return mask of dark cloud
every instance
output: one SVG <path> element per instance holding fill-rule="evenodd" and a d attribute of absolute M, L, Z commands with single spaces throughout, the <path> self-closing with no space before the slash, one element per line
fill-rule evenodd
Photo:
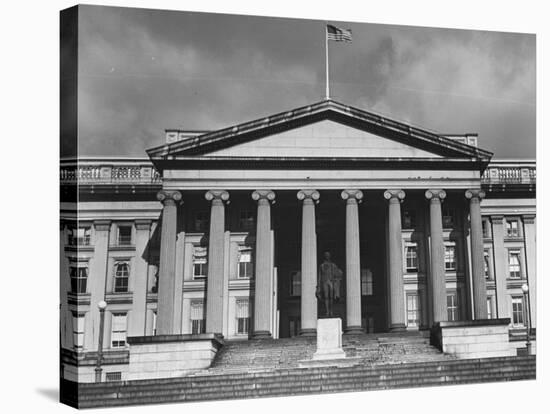
<path fill-rule="evenodd" d="M 90 6 L 83 6 L 79 15 L 79 151 L 84 156 L 145 156 L 145 149 L 162 143 L 164 128 L 215 129 L 318 101 L 323 98 L 325 86 L 324 22 L 317 21 Z M 341 24 L 353 29 L 353 44 L 330 43 L 331 95 L 337 100 L 427 128 L 447 133 L 479 132 L 481 146 L 495 152 L 496 157 L 533 157 L 535 153 L 535 39 L 533 35 L 350 23 Z"/>

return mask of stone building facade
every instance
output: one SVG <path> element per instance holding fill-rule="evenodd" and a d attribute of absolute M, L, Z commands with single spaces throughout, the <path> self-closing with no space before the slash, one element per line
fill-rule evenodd
<path fill-rule="evenodd" d="M 60 236 L 61 360 L 63 378 L 81 382 L 93 381 L 100 336 L 103 340 L 104 380 L 125 379 L 128 369 L 128 336 L 216 333 L 230 340 L 315 334 L 317 318 L 325 311 L 315 296 L 319 266 L 326 251 L 343 273 L 334 314 L 342 319 L 345 332 L 378 332 L 427 329 L 441 321 L 510 318 L 510 343 L 523 343 L 528 325 L 536 329 L 535 162 L 531 160 L 492 160 L 492 154 L 478 147 L 477 134 L 442 136 L 329 100 L 217 131 L 166 131 L 166 143 L 147 151 L 149 157 L 137 159 L 111 158 L 61 160 L 62 195 Z M 107 303 L 102 334 L 97 304 L 103 300 Z M 528 296 L 521 291 L 524 283 L 529 285 Z"/>

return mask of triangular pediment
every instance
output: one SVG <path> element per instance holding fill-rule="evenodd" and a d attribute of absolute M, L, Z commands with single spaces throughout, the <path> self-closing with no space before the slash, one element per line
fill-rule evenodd
<path fill-rule="evenodd" d="M 330 120 L 322 120 L 315 123 L 268 136 L 207 153 L 202 155 L 217 157 L 241 157 L 245 155 L 251 157 L 360 157 L 412 158 L 425 157 L 430 158 L 442 156 L 440 154 L 423 150 L 410 145 L 387 138 Z"/>
<path fill-rule="evenodd" d="M 487 161 L 493 156 L 490 152 L 446 138 L 440 135 L 329 100 L 325 100 L 315 104 L 185 139 L 148 150 L 151 160 L 185 159 L 198 157 L 202 159 L 276 158 L 293 159 L 399 159 L 448 158 Z"/>

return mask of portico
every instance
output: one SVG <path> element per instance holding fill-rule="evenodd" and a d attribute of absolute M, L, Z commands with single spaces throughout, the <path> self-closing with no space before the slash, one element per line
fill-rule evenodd
<path fill-rule="evenodd" d="M 383 280 L 386 286 L 374 286 L 386 315 L 383 329 L 396 331 L 408 329 L 404 255 L 409 253 L 402 227 L 403 205 L 419 217 L 412 230 L 419 241 L 415 258 L 422 265 L 417 284 L 423 284 L 424 326 L 448 320 L 447 292 L 448 271 L 457 269 L 454 287 L 462 283 L 463 318 L 482 319 L 487 318 L 485 275 L 484 277 L 480 201 L 484 195 L 480 188 L 480 177 L 491 156 L 489 152 L 328 100 L 317 104 L 197 137 L 188 138 L 147 151 L 163 178 L 163 189 L 158 195 L 163 204 L 160 253 L 158 327 L 162 333 L 169 334 L 183 307 L 170 291 L 175 273 L 176 229 L 178 220 L 189 225 L 195 212 L 184 207 L 189 198 L 195 206 L 201 197 L 207 202 L 209 225 L 204 235 L 208 240 L 208 273 L 206 285 L 206 333 L 223 334 L 226 329 L 228 278 L 231 251 L 226 240 L 236 232 L 230 220 L 239 220 L 238 213 L 253 207 L 254 227 L 246 230 L 251 242 L 254 273 L 249 301 L 250 335 L 268 338 L 290 321 L 289 303 L 280 287 L 299 281 L 299 309 L 299 334 L 314 336 L 318 314 L 315 292 L 321 249 L 325 248 L 319 238 L 317 210 L 325 202 L 330 208 L 330 220 L 341 224 L 343 253 L 337 263 L 344 272 L 344 330 L 351 333 L 361 332 L 368 312 L 363 290 L 369 290 L 368 271 L 377 268 L 375 280 Z M 282 235 L 291 232 L 286 226 L 295 226 L 299 236 L 299 267 L 292 273 L 281 251 L 285 249 Z M 363 228 L 362 217 L 369 217 L 375 207 L 382 210 L 383 230 L 368 237 L 369 228 Z M 385 245 L 384 257 L 377 257 L 378 267 L 373 265 L 368 250 L 376 242 Z M 452 253 L 454 262 L 448 262 L 446 243 L 454 237 L 458 246 Z M 448 227 L 441 207 L 448 205 L 456 218 Z M 279 206 L 286 216 L 282 217 L 278 211 Z M 182 235 L 193 230 L 184 228 Z"/>

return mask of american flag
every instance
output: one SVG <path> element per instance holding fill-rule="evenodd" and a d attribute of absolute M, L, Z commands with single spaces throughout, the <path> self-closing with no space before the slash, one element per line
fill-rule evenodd
<path fill-rule="evenodd" d="M 329 40 L 338 41 L 351 42 L 352 40 L 352 31 L 349 29 L 343 29 L 327 24 L 327 39 Z"/>

